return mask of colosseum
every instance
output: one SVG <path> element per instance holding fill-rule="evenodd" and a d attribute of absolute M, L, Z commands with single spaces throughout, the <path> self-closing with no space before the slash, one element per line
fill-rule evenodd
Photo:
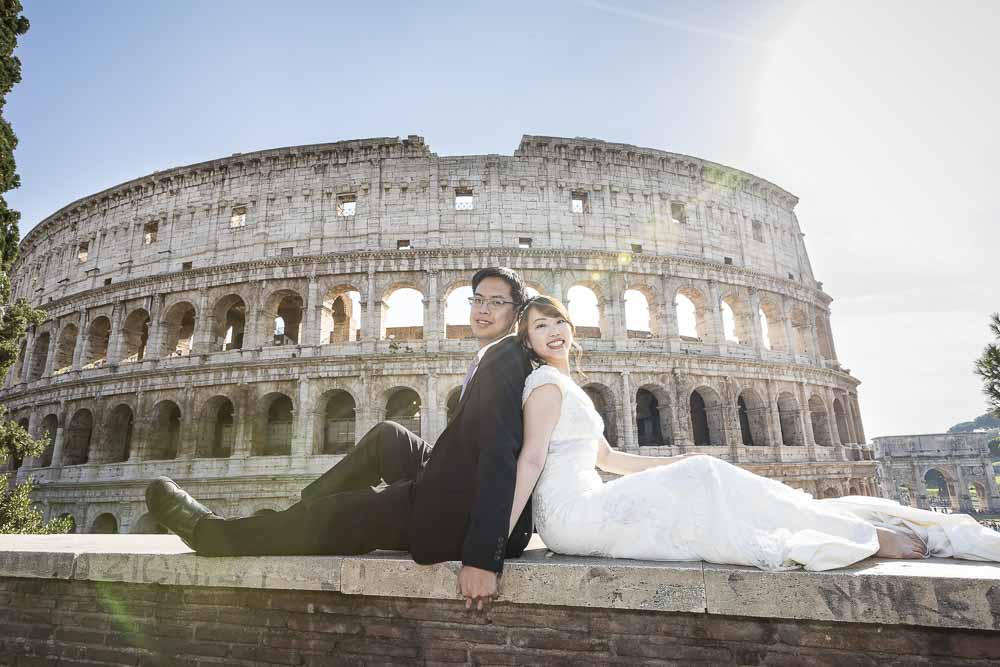
<path fill-rule="evenodd" d="M 377 421 L 393 418 L 432 441 L 445 427 L 476 344 L 468 327 L 469 278 L 477 268 L 499 264 L 517 269 L 533 289 L 568 301 L 583 340 L 582 382 L 605 419 L 608 440 L 623 450 L 661 455 L 697 451 L 710 453 L 822 497 L 876 493 L 875 464 L 862 429 L 856 380 L 837 360 L 830 325 L 830 298 L 813 275 L 794 209 L 798 198 L 762 178 L 695 157 L 590 139 L 524 136 L 513 155 L 437 156 L 419 136 L 359 140 L 259 151 L 156 172 L 69 203 L 26 234 L 12 275 L 16 294 L 45 309 L 49 319 L 28 332 L 19 361 L 5 379 L 0 399 L 32 434 L 50 440 L 43 456 L 8 465 L 7 476 L 35 479 L 34 496 L 48 516 L 71 515 L 80 532 L 154 532 L 160 529 L 144 512 L 145 480 L 169 474 L 222 514 L 276 511 L 296 501 L 301 488 L 333 464 Z"/>

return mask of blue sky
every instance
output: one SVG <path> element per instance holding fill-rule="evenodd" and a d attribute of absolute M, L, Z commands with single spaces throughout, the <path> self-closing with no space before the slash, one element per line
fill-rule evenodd
<path fill-rule="evenodd" d="M 929 2 L 714 2 L 568 1 L 554 2 L 456 3 L 210 2 L 24 2 L 31 29 L 16 52 L 23 62 L 23 82 L 9 95 L 5 113 L 21 141 L 16 156 L 23 187 L 7 197 L 23 213 L 22 234 L 67 202 L 155 170 L 257 149 L 374 136 L 422 135 L 439 155 L 512 153 L 523 133 L 594 137 L 691 154 L 754 172 L 801 197 L 797 211 L 816 274 L 833 298 L 833 330 L 840 358 L 863 382 L 860 392 L 867 435 L 941 431 L 986 409 L 970 364 L 987 340 L 987 317 L 1000 308 L 995 271 L 1000 245 L 993 157 L 999 153 L 1000 94 L 995 83 L 1000 50 L 988 29 L 1000 20 L 1000 3 L 955 2 L 944 8 Z"/>

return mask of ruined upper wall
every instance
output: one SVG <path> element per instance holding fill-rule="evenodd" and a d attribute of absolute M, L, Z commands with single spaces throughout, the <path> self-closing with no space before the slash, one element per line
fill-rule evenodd
<path fill-rule="evenodd" d="M 690 257 L 747 268 L 817 289 L 794 212 L 796 197 L 753 175 L 692 157 L 594 140 L 526 136 L 512 156 L 493 155 L 438 157 L 418 136 L 405 138 L 381 138 L 266 150 L 155 172 L 64 206 L 26 235 L 13 273 L 16 293 L 38 304 L 122 280 L 242 261 L 358 250 L 395 250 L 405 241 L 414 249 L 530 246 L 560 250 L 593 250 Z M 338 201 L 354 197 L 354 215 L 338 216 Z M 471 208 L 456 207 L 456 195 L 471 193 Z M 245 210 L 245 224 L 232 227 L 233 209 Z M 584 199 L 583 211 L 573 212 L 573 196 Z M 87 244 L 86 259 L 81 259 L 80 244 Z M 155 241 L 145 238 L 155 226 Z"/>

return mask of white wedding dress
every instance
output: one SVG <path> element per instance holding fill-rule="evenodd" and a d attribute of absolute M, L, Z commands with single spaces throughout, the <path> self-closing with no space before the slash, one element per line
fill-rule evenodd
<path fill-rule="evenodd" d="M 656 560 L 698 560 L 771 569 L 827 570 L 852 564 L 878 552 L 875 525 L 895 526 L 915 532 L 927 543 L 929 555 L 1000 561 L 1000 534 L 984 527 L 967 515 L 944 515 L 903 506 L 888 500 L 857 496 L 816 501 L 809 494 L 709 456 L 699 456 L 603 482 L 595 467 L 604 424 L 586 393 L 569 378 L 550 366 L 542 365 L 525 380 L 524 402 L 535 388 L 545 384 L 557 384 L 563 395 L 560 417 L 550 439 L 546 461 L 532 496 L 536 529 L 548 548 L 560 554 Z"/>

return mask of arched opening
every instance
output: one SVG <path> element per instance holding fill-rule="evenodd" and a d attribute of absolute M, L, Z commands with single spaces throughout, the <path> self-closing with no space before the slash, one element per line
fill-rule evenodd
<path fill-rule="evenodd" d="M 73 360 L 76 348 L 78 336 L 78 328 L 73 324 L 68 324 L 61 329 L 56 348 L 56 356 L 54 364 L 54 374 L 64 373 L 72 369 Z"/>
<path fill-rule="evenodd" d="M 101 316 L 94 319 L 89 326 L 85 343 L 83 368 L 94 368 L 102 366 L 106 362 L 111 328 L 110 321 L 107 317 Z"/>
<path fill-rule="evenodd" d="M 808 404 L 814 438 L 817 445 L 826 446 L 832 445 L 828 412 L 822 399 L 818 395 L 814 394 L 809 399 Z"/>
<path fill-rule="evenodd" d="M 132 409 L 127 404 L 119 404 L 110 413 L 105 431 L 107 441 L 103 458 L 107 462 L 120 462 L 127 461 L 131 454 L 131 447 L 134 424 L 134 417 Z"/>
<path fill-rule="evenodd" d="M 835 397 L 834 402 L 834 411 L 837 430 L 839 438 L 842 443 L 849 443 L 851 439 L 849 432 L 846 412 L 840 399 Z"/>
<path fill-rule="evenodd" d="M 826 499 L 839 497 L 838 491 L 833 487 L 829 487 L 823 492 L 821 497 Z"/>
<path fill-rule="evenodd" d="M 701 292 L 692 288 L 685 287 L 679 289 L 676 294 L 674 300 L 679 336 L 683 339 L 691 341 L 699 341 L 708 339 L 705 317 L 706 315 L 705 300 Z"/>
<path fill-rule="evenodd" d="M 457 411 L 460 402 L 461 394 L 461 387 L 456 387 L 449 392 L 446 403 L 446 422 L 450 423 Z"/>
<path fill-rule="evenodd" d="M 223 297 L 216 302 L 212 311 L 213 317 L 213 338 L 215 351 L 224 351 L 242 349 L 246 331 L 246 307 L 244 299 L 235 293 Z"/>
<path fill-rule="evenodd" d="M 857 496 L 862 495 L 860 491 L 858 486 L 854 484 L 849 485 L 848 495 L 853 496 Z"/>
<path fill-rule="evenodd" d="M 988 509 L 988 500 L 986 488 L 982 483 L 975 482 L 970 484 L 968 489 L 972 511 L 976 513 L 985 513 Z"/>
<path fill-rule="evenodd" d="M 155 520 L 151 514 L 146 513 L 138 519 L 130 532 L 133 534 L 168 534 L 167 530 Z"/>
<path fill-rule="evenodd" d="M 423 295 L 420 291 L 407 287 L 402 287 L 391 291 L 383 301 L 382 314 L 382 339 L 399 341 L 404 340 L 423 340 L 424 310 Z"/>
<path fill-rule="evenodd" d="M 581 285 L 573 285 L 567 292 L 567 308 L 576 331 L 576 338 L 601 338 L 602 334 L 601 327 L 601 315 L 598 297 L 591 288 Z"/>
<path fill-rule="evenodd" d="M 621 446 L 617 429 L 617 412 L 613 392 L 603 384 L 592 383 L 583 387 L 584 391 L 592 401 L 595 409 L 601 417 L 604 423 L 603 435 L 610 445 L 617 448 Z"/>
<path fill-rule="evenodd" d="M 294 412 L 292 399 L 283 394 L 278 394 L 271 397 L 271 400 L 264 402 L 267 406 L 264 436 L 259 455 L 270 456 L 278 456 L 291 455 L 291 445 L 294 429 Z"/>
<path fill-rule="evenodd" d="M 765 348 L 775 352 L 787 352 L 788 348 L 781 311 L 777 304 L 770 301 L 762 301 L 759 311 L 761 323 L 761 333 Z"/>
<path fill-rule="evenodd" d="M 803 429 L 797 400 L 790 392 L 782 392 L 777 399 L 777 403 L 782 442 L 786 446 L 804 446 L 804 441 Z"/>
<path fill-rule="evenodd" d="M 274 345 L 297 345 L 300 339 L 303 305 L 302 297 L 295 292 L 281 291 L 277 296 L 277 304 L 273 318 L 272 341 Z"/>
<path fill-rule="evenodd" d="M 941 508 L 952 508 L 954 505 L 954 499 L 953 486 L 941 471 L 932 468 L 924 474 L 924 482 L 927 489 L 928 499 L 931 506 Z"/>
<path fill-rule="evenodd" d="M 650 338 L 658 335 L 652 316 L 649 300 L 644 292 L 636 289 L 629 289 L 624 292 L 624 304 L 626 329 L 628 338 Z"/>
<path fill-rule="evenodd" d="M 338 454 L 345 453 L 355 445 L 356 421 L 356 404 L 353 397 L 348 392 L 341 390 L 336 390 L 330 393 L 326 401 L 325 416 L 323 436 L 323 454 Z"/>
<path fill-rule="evenodd" d="M 232 455 L 235 441 L 235 408 L 233 403 L 228 397 L 219 395 L 211 398 L 206 405 L 204 411 L 204 431 L 199 456 L 211 458 L 227 458 Z"/>
<path fill-rule="evenodd" d="M 29 382 L 40 379 L 44 373 L 46 365 L 50 342 L 50 334 L 47 332 L 43 332 L 36 337 L 32 349 L 28 377 Z"/>
<path fill-rule="evenodd" d="M 164 357 L 179 356 L 188 356 L 192 349 L 195 324 L 196 319 L 194 306 L 188 302 L 175 303 L 166 313 L 162 323 L 164 327 L 163 344 L 160 355 Z"/>
<path fill-rule="evenodd" d="M 418 393 L 412 389 L 403 387 L 393 390 L 386 403 L 386 419 L 398 423 L 417 435 L 421 435 L 421 403 Z"/>
<path fill-rule="evenodd" d="M 150 317 L 144 309 L 137 309 L 128 315 L 122 329 L 122 334 L 124 339 L 125 353 L 122 362 L 137 362 L 144 359 L 149 336 L 149 329 Z"/>
<path fill-rule="evenodd" d="M 323 300 L 320 327 L 320 339 L 322 343 L 342 343 L 360 340 L 361 318 L 360 293 L 348 287 L 343 287 L 329 291 Z"/>
<path fill-rule="evenodd" d="M 42 420 L 40 428 L 40 436 L 46 440 L 47 444 L 38 462 L 38 467 L 47 467 L 51 465 L 54 451 L 54 444 L 56 435 L 59 425 L 58 417 L 53 414 L 49 414 Z"/>
<path fill-rule="evenodd" d="M 761 446 L 770 445 L 767 426 L 768 412 L 766 405 L 757 392 L 752 389 L 748 388 L 742 391 L 738 397 L 737 404 L 742 444 L 746 446 Z"/>
<path fill-rule="evenodd" d="M 114 515 L 107 513 L 102 513 L 94 519 L 88 532 L 92 534 L 118 534 L 118 522 Z"/>
<path fill-rule="evenodd" d="M 692 434 L 695 446 L 717 446 L 725 444 L 721 400 L 717 392 L 705 385 L 692 391 L 689 401 L 691 418 Z"/>
<path fill-rule="evenodd" d="M 638 390 L 636 396 L 636 427 L 639 446 L 669 446 L 673 444 L 669 402 L 664 392 L 643 387 Z"/>
<path fill-rule="evenodd" d="M 64 444 L 62 466 L 86 464 L 89 458 L 93 424 L 93 415 L 89 409 L 81 409 L 76 411 L 70 421 Z"/>
<path fill-rule="evenodd" d="M 169 460 L 177 457 L 180 439 L 181 412 L 179 406 L 171 400 L 163 400 L 155 405 L 153 411 L 153 425 L 147 459 L 152 460 Z"/>
<path fill-rule="evenodd" d="M 459 339 L 474 338 L 470 324 L 471 307 L 468 300 L 474 295 L 471 286 L 463 285 L 451 291 L 446 298 L 445 311 L 445 331 L 447 339 Z"/>

